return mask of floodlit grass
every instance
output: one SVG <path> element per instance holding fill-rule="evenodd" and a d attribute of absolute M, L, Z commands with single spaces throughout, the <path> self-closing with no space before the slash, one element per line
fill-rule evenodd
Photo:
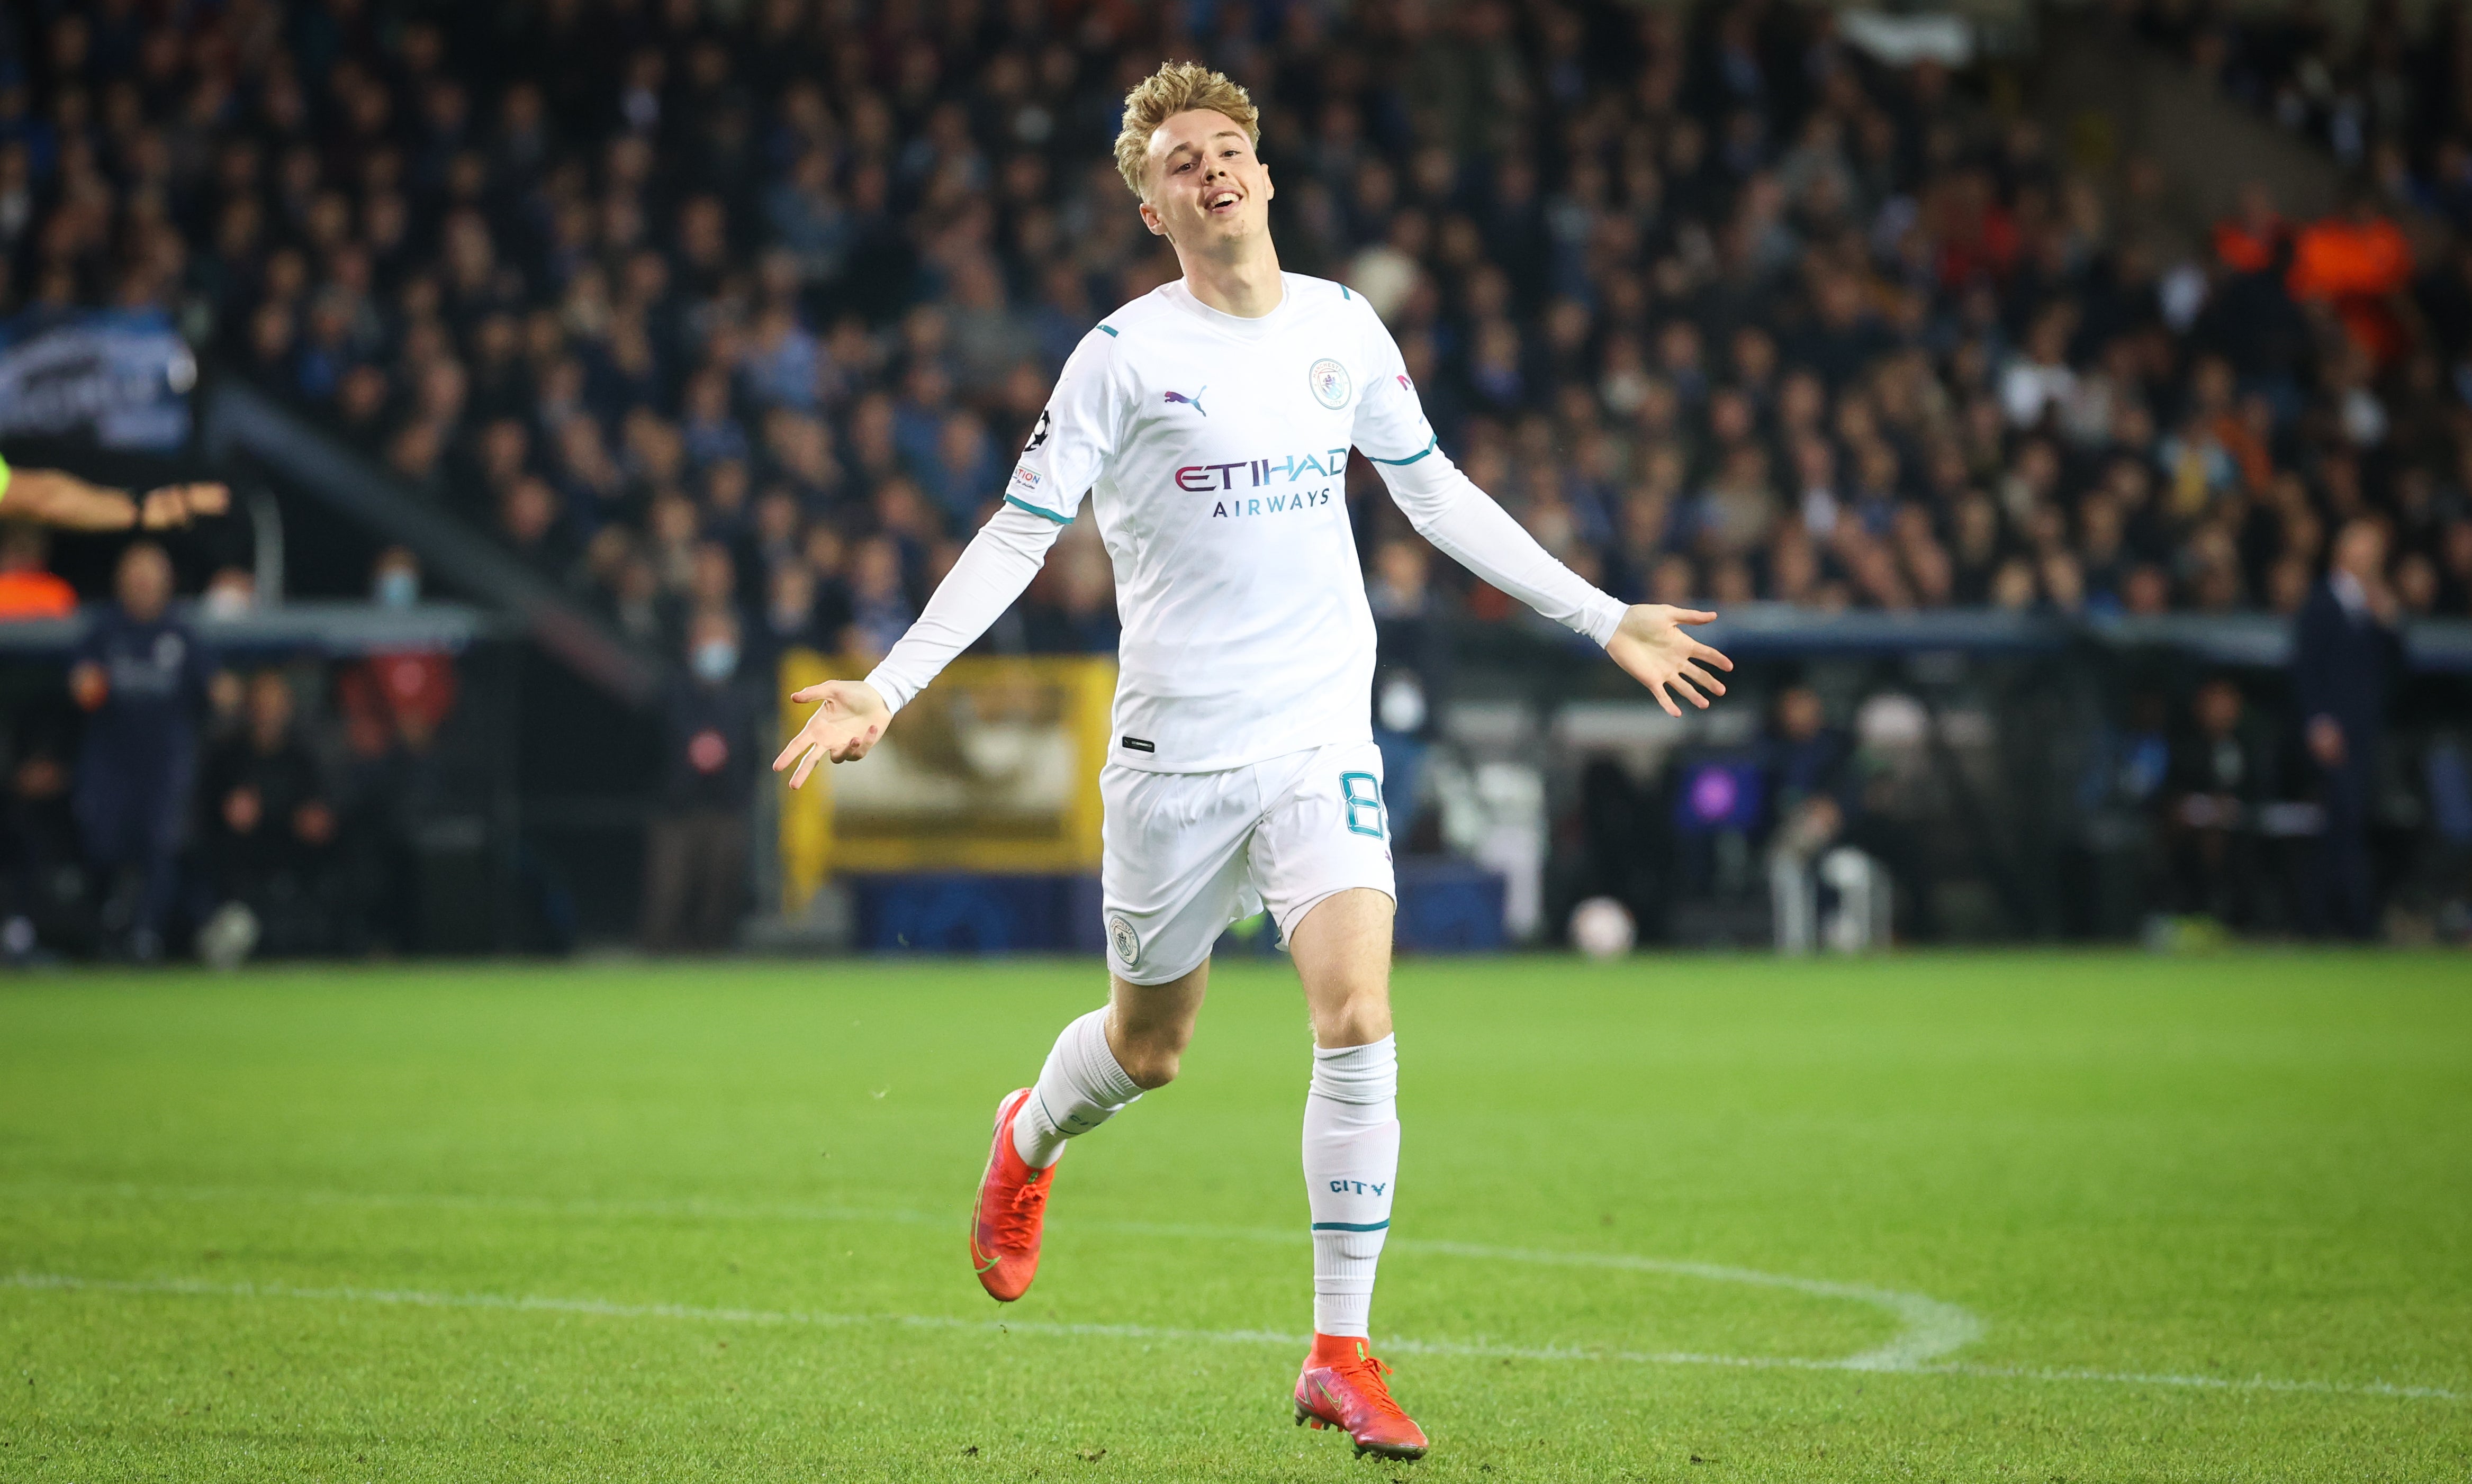
<path fill-rule="evenodd" d="M 1352 1461 L 1342 1439 L 1291 1426 L 1287 1399 L 1311 1312 L 1297 1136 L 1309 1041 L 1284 965 L 1224 969 L 1184 1075 L 1066 1156 L 1038 1286 L 1001 1311 L 970 1278 L 963 1230 L 994 1100 L 1033 1075 L 1057 1027 L 1100 997 L 1096 964 L 514 965 L 18 977 L 0 990 L 0 1479 L 2462 1479 L 2472 1472 L 2472 962 L 2455 957 L 2288 954 L 2168 960 L 2097 954 L 1927 955 L 1854 963 L 1652 957 L 1608 967 L 1545 958 L 1406 963 L 1398 975 L 1406 1153 L 1375 1330 L 1435 1449 L 1419 1466 Z"/>

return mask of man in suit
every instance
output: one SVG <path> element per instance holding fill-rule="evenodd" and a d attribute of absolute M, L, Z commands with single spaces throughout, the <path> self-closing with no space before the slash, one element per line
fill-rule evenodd
<path fill-rule="evenodd" d="M 2293 676 L 2304 747 L 2325 815 L 2324 830 L 2300 899 L 2303 926 L 2313 932 L 2338 930 L 2355 937 L 2368 937 L 2377 921 L 2368 840 L 2375 762 L 2383 742 L 2388 691 L 2401 657 L 2396 599 L 2385 579 L 2387 538 L 2383 525 L 2356 518 L 2339 531 L 2328 575 L 2315 589 L 2297 620 Z"/>

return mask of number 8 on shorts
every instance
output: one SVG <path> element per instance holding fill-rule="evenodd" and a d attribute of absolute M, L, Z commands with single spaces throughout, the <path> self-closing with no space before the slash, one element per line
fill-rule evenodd
<path fill-rule="evenodd" d="M 1341 773 L 1341 789 L 1345 808 L 1345 824 L 1350 832 L 1377 838 L 1387 838 L 1387 821 L 1378 780 L 1371 774 L 1360 770 Z"/>

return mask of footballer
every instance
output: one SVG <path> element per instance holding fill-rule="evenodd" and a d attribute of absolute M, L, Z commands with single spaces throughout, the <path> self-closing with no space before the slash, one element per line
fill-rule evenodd
<path fill-rule="evenodd" d="M 1390 838 L 1369 714 L 1376 639 L 1343 493 L 1350 449 L 1369 459 L 1416 531 L 1486 581 L 1600 644 L 1672 714 L 1722 695 L 1730 661 L 1685 631 L 1713 613 L 1619 602 L 1558 563 L 1440 450 L 1391 336 L 1363 298 L 1337 283 L 1282 271 L 1267 226 L 1273 179 L 1257 153 L 1259 113 L 1244 88 L 1200 64 L 1168 63 L 1128 94 L 1114 157 L 1148 229 L 1171 243 L 1183 275 L 1105 317 L 1071 355 L 992 515 L 909 630 L 864 681 L 827 680 L 792 697 L 821 704 L 773 764 L 799 787 L 818 764 L 864 758 L 898 711 L 1016 601 L 1087 495 L 1113 565 L 1122 635 L 1104 796 L 1102 896 L 1111 983 L 1108 1002 L 1065 1025 L 1033 1084 L 1000 1099 L 968 1243 L 980 1282 L 999 1301 L 1017 1300 L 1034 1279 L 1053 1171 L 1066 1146 L 1176 1076 L 1204 1000 L 1211 945 L 1231 923 L 1267 908 L 1294 955 L 1316 1041 L 1301 1137 L 1313 1259 L 1314 1338 L 1294 1393 L 1296 1421 L 1345 1430 L 1363 1454 L 1421 1457 L 1427 1437 L 1392 1397 L 1369 1344 L 1371 1293 L 1394 1202 L 1400 1133 L 1389 979 L 1395 897 Z"/>

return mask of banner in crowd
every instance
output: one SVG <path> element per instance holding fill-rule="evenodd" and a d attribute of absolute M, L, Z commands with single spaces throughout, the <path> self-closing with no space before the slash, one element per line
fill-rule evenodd
<path fill-rule="evenodd" d="M 1105 657 L 962 658 L 902 710 L 896 723 L 861 763 L 820 766 L 796 793 L 781 785 L 780 847 L 785 913 L 798 916 L 820 883 L 832 874 L 941 870 L 1020 873 L 1096 872 L 1100 858 L 1099 769 L 1106 754 L 1116 663 Z M 827 678 L 864 675 L 866 664 L 795 649 L 780 662 L 781 737 L 794 737 L 813 708 L 787 702 L 790 693 Z"/>
<path fill-rule="evenodd" d="M 197 362 L 166 312 L 159 310 L 58 311 L 35 309 L 0 324 L 0 437 L 85 436 L 107 448 L 167 453 L 180 449 L 191 431 L 188 394 L 197 383 Z"/>

